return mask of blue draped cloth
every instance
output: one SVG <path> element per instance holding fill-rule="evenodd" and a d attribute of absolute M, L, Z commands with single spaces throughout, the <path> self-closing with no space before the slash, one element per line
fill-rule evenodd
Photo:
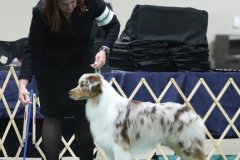
<path fill-rule="evenodd" d="M 108 82 L 113 78 L 115 78 L 117 82 L 121 87 L 128 99 L 143 77 L 157 98 L 158 98 L 164 90 L 166 86 L 170 81 L 173 78 L 185 96 L 188 98 L 191 92 L 202 77 L 210 89 L 214 97 L 218 97 L 220 93 L 231 77 L 236 84 L 239 91 L 240 85 L 240 72 L 170 72 L 135 72 L 115 71 L 104 73 L 102 74 Z M 214 102 L 214 100 L 207 91 L 207 90 L 202 83 L 192 98 L 191 98 L 189 103 L 193 106 L 194 110 L 203 118 Z M 240 96 L 231 83 L 220 99 L 219 102 L 231 120 L 240 106 Z M 221 136 L 226 127 L 229 123 L 217 105 L 216 105 L 210 115 L 206 120 L 206 125 L 211 134 L 215 137 Z M 18 100 L 18 89 L 13 77 L 11 77 L 4 92 L 2 87 L 7 75 L 8 71 L 0 71 L 0 86 L 4 96 L 12 112 Z M 184 103 L 184 100 L 178 92 L 173 83 L 159 102 L 173 102 Z M 142 85 L 136 94 L 132 99 L 143 101 L 149 101 L 155 103 L 155 100 L 147 89 L 145 85 Z M 0 118 L 8 117 L 6 109 L 4 105 L 2 97 L 0 100 Z M 17 111 L 16 118 L 22 118 L 24 114 L 24 107 L 22 104 Z M 28 87 L 30 91 L 31 88 L 37 94 L 37 88 L 34 79 Z M 231 129 L 227 133 L 226 137 L 236 137 L 236 133 Z M 234 124 L 240 131 L 240 117 L 239 115 Z M 37 118 L 42 118 L 41 113 L 37 109 Z M 112 86 L 117 89 L 115 85 Z"/>

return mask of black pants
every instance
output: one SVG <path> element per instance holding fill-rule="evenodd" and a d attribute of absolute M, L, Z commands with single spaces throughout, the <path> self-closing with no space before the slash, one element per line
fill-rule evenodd
<path fill-rule="evenodd" d="M 45 117 L 44 119 L 42 131 L 43 141 L 43 149 L 47 160 L 58 160 L 59 158 L 59 153 L 61 148 L 62 142 L 61 143 L 62 130 L 62 126 L 64 119 L 60 118 L 50 117 Z M 74 121 L 74 125 L 75 139 L 77 147 L 77 151 L 76 155 L 80 157 L 81 160 L 93 160 L 93 153 L 94 145 L 92 137 L 90 132 L 89 123 L 85 117 L 86 116 L 77 116 Z"/>

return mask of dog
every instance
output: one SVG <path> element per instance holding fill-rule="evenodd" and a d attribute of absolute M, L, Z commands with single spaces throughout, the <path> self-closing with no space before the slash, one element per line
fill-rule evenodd
<path fill-rule="evenodd" d="M 90 123 L 90 129 L 95 142 L 105 153 L 108 160 L 132 160 L 134 154 L 140 153 L 148 149 L 153 149 L 158 144 L 164 145 L 169 147 L 180 157 L 185 160 L 204 160 L 204 147 L 203 143 L 205 136 L 205 126 L 199 115 L 192 111 L 190 107 L 176 103 L 171 102 L 156 104 L 149 102 L 143 102 L 134 100 L 130 100 L 119 95 L 111 85 L 98 73 L 89 73 L 81 76 L 77 86 L 69 91 L 69 97 L 74 100 L 87 100 L 86 105 L 86 116 Z"/>

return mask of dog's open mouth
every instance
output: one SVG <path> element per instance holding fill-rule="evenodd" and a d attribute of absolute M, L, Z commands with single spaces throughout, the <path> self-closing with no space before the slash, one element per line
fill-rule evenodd
<path fill-rule="evenodd" d="M 70 95 L 69 97 L 74 100 L 79 100 L 79 98 L 78 97 L 74 97 Z"/>
<path fill-rule="evenodd" d="M 69 97 L 74 100 L 83 100 L 87 99 L 87 98 L 83 96 L 82 97 L 71 95 L 73 94 L 69 94 Z"/>
<path fill-rule="evenodd" d="M 71 99 L 76 100 L 84 100 L 88 98 L 84 97 L 79 97 L 69 96 Z"/>

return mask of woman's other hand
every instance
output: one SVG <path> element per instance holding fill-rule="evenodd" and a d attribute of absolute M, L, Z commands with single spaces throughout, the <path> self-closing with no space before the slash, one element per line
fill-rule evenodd
<path fill-rule="evenodd" d="M 19 82 L 19 91 L 18 95 L 20 102 L 24 105 L 31 103 L 29 95 L 29 93 L 26 87 L 28 83 L 28 80 L 24 79 L 20 79 Z"/>

